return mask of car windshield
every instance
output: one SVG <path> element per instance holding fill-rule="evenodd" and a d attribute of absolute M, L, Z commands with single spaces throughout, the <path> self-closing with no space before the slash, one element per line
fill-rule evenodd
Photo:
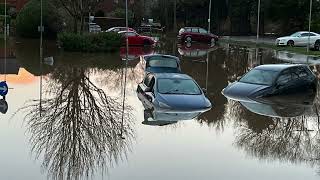
<path fill-rule="evenodd" d="M 278 73 L 274 71 L 262 70 L 257 69 L 253 69 L 244 76 L 241 78 L 239 82 L 254 84 L 267 85 L 272 85 L 274 81 L 277 76 Z"/>
<path fill-rule="evenodd" d="M 300 35 L 300 34 L 301 33 L 297 32 L 295 33 L 289 36 L 293 37 L 296 37 Z"/>
<path fill-rule="evenodd" d="M 148 60 L 148 64 L 147 67 L 162 67 L 173 68 L 177 68 L 178 66 L 177 60 L 172 58 L 167 57 L 163 57 L 159 56 L 160 57 L 152 57 Z"/>
<path fill-rule="evenodd" d="M 164 94 L 180 94 L 193 95 L 197 95 L 201 94 L 201 92 L 198 86 L 193 80 L 189 79 L 159 79 L 157 83 L 159 93 Z"/>

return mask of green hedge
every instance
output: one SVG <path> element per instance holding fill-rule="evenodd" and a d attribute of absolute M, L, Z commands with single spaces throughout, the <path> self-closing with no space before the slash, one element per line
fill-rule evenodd
<path fill-rule="evenodd" d="M 89 34 L 89 33 L 81 35 L 80 34 L 68 33 L 65 32 L 63 33 L 58 34 L 58 40 L 63 49 L 67 51 L 89 52 L 109 52 L 118 50 L 121 45 L 121 37 L 119 34 L 115 33 L 105 33 Z"/>

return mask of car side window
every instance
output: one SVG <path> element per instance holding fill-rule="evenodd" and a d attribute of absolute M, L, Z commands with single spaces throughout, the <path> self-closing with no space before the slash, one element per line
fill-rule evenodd
<path fill-rule="evenodd" d="M 310 33 L 310 36 L 316 36 L 316 34 L 312 33 Z"/>
<path fill-rule="evenodd" d="M 292 80 L 291 74 L 290 71 L 285 71 L 282 73 L 281 74 L 278 79 L 277 82 L 278 85 L 284 85 L 290 81 Z"/>
<path fill-rule="evenodd" d="M 296 70 L 296 72 L 299 77 L 300 78 L 308 76 L 308 73 L 306 69 L 302 67 L 298 67 Z"/>
<path fill-rule="evenodd" d="M 204 29 L 200 28 L 199 31 L 201 34 L 206 34 L 208 32 Z"/>
<path fill-rule="evenodd" d="M 129 33 L 126 33 L 128 37 L 132 37 L 137 35 L 136 34 L 132 32 L 127 32 Z"/>
<path fill-rule="evenodd" d="M 192 28 L 192 32 L 197 33 L 198 33 L 198 29 L 196 28 Z"/>
<path fill-rule="evenodd" d="M 186 29 L 187 32 L 191 32 L 191 29 L 189 28 Z"/>
<path fill-rule="evenodd" d="M 309 33 L 303 33 L 302 32 L 301 37 L 305 37 L 309 36 Z M 310 34 L 310 36 L 311 36 L 311 35 Z"/>
<path fill-rule="evenodd" d="M 149 86 L 151 90 L 152 88 L 152 91 L 155 83 L 155 78 L 153 76 L 152 79 L 151 78 L 148 88 Z"/>

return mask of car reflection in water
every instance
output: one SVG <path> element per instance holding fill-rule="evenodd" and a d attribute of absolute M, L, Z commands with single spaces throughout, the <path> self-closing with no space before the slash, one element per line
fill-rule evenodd
<path fill-rule="evenodd" d="M 206 61 L 207 55 L 208 53 L 218 49 L 218 46 L 214 45 L 210 45 L 201 43 L 185 43 L 181 44 L 178 44 L 178 51 L 181 56 L 185 58 L 191 59 L 193 61 L 204 62 Z"/>
<path fill-rule="evenodd" d="M 257 114 L 270 117 L 297 117 L 311 112 L 313 107 L 316 95 L 316 93 L 302 93 L 298 94 L 274 97 L 260 98 L 252 99 L 252 101 L 240 101 L 238 102 L 248 110 L 256 114 Z"/>
<path fill-rule="evenodd" d="M 149 55 L 154 54 L 154 50 L 153 47 L 149 46 L 130 46 L 128 50 L 128 60 L 135 60 L 139 59 L 140 56 Z M 126 60 L 126 47 L 121 47 L 120 50 L 120 56 L 122 60 Z"/>
<path fill-rule="evenodd" d="M 171 111 L 166 112 L 164 111 L 160 112 L 156 111 L 153 109 L 145 109 L 144 112 L 144 120 L 142 123 L 142 124 L 152 126 L 163 126 L 177 123 L 179 121 L 191 120 L 195 119 L 205 112 L 186 112 L 182 111 L 170 112 Z"/>

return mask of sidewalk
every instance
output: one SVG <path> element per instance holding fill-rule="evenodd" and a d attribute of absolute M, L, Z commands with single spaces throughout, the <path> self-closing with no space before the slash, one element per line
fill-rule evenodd
<path fill-rule="evenodd" d="M 256 36 L 221 36 L 221 40 L 230 41 L 245 42 L 256 43 Z M 261 37 L 260 39 L 259 37 L 258 43 L 261 44 L 274 45 L 275 43 L 276 38 L 266 37 Z"/>

